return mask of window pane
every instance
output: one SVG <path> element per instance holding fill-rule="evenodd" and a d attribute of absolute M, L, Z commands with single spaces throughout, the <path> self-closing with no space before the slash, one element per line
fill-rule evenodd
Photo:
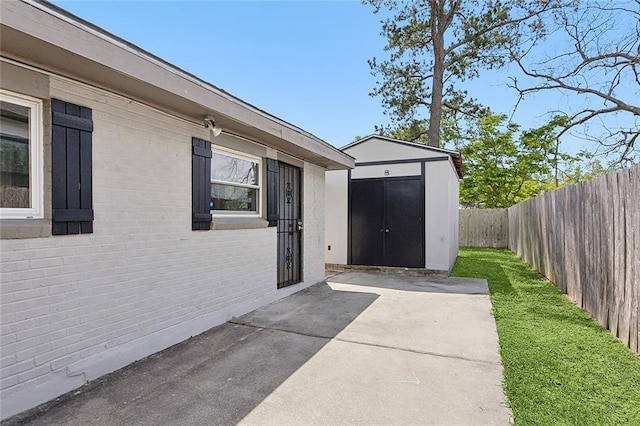
<path fill-rule="evenodd" d="M 0 208 L 30 208 L 30 179 L 29 172 L 30 168 L 29 161 L 30 157 L 29 136 L 29 108 L 7 102 L 0 102 Z"/>
<path fill-rule="evenodd" d="M 252 212 L 257 212 L 257 199 L 258 190 L 250 188 L 239 187 L 235 186 L 218 184 L 211 184 L 211 199 L 210 210 L 217 210 L 241 211 Z"/>
<path fill-rule="evenodd" d="M 259 165 L 255 162 L 221 154 L 214 152 L 211 163 L 211 179 L 227 182 L 254 185 L 258 185 Z"/>

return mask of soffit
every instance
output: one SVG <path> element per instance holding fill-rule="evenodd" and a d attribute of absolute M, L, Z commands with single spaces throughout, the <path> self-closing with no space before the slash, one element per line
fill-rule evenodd
<path fill-rule="evenodd" d="M 308 133 L 260 110 L 142 51 L 137 51 L 129 44 L 119 39 L 113 39 L 107 34 L 97 33 L 96 27 L 87 27 L 88 23 L 72 21 L 73 16 L 61 16 L 59 10 L 46 11 L 47 5 L 40 3 L 10 2 L 2 1 L 2 25 L 0 29 L 0 47 L 3 56 L 138 100 L 174 115 L 199 123 L 206 114 L 214 115 L 217 124 L 226 131 L 239 135 L 332 170 L 353 168 L 353 158 Z"/>

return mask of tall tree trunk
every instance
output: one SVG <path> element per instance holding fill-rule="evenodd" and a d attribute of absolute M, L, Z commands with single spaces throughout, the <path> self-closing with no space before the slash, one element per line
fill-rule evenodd
<path fill-rule="evenodd" d="M 445 24 L 441 21 L 443 17 L 438 0 L 429 0 L 430 6 L 431 23 L 430 27 L 434 53 L 434 61 L 430 110 L 428 137 L 428 145 L 436 147 L 440 147 L 440 131 L 442 115 L 442 105 L 444 66 L 444 32 L 441 31 L 440 24 Z"/>

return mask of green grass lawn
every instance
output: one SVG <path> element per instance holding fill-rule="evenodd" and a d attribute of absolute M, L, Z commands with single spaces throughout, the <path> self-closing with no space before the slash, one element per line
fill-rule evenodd
<path fill-rule="evenodd" d="M 508 250 L 484 249 L 461 249 L 452 276 L 486 278 L 488 282 L 499 338 L 501 355 L 504 367 L 504 388 L 517 425 L 640 425 L 640 358 L 556 289 L 552 284 Z"/>

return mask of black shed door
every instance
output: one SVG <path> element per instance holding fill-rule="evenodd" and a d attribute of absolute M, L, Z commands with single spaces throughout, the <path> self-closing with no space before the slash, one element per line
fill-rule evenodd
<path fill-rule="evenodd" d="M 353 180 L 351 187 L 351 215 L 350 219 L 351 231 L 351 263 L 361 265 L 383 265 L 384 226 L 384 201 L 383 182 L 379 180 Z"/>
<path fill-rule="evenodd" d="M 351 263 L 361 265 L 407 267 L 424 268 L 424 191 L 420 177 L 398 178 L 352 180 L 351 185 L 351 212 L 350 216 L 351 236 Z"/>
<path fill-rule="evenodd" d="M 424 267 L 423 257 L 425 236 L 422 223 L 422 219 L 424 215 L 424 198 L 420 178 L 413 179 L 393 180 L 385 181 L 385 218 L 384 265 L 398 267 Z"/>
<path fill-rule="evenodd" d="M 302 278 L 302 231 L 303 227 L 302 220 L 301 195 L 301 169 L 284 163 L 278 162 L 278 209 L 277 232 L 278 254 L 277 266 L 278 276 L 278 289 L 300 282 Z"/>

